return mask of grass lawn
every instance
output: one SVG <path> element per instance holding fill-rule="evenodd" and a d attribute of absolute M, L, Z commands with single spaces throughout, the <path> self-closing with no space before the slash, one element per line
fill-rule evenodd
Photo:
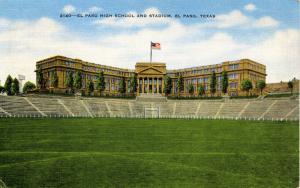
<path fill-rule="evenodd" d="M 297 187 L 299 174 L 298 167 L 298 140 L 298 122 L 287 122 L 219 120 L 140 119 L 87 119 L 83 118 L 63 119 L 23 119 L 0 119 L 0 177 L 9 188 L 16 187 L 73 187 L 202 187 L 206 188 L 227 187 L 248 187 L 293 188 Z"/>

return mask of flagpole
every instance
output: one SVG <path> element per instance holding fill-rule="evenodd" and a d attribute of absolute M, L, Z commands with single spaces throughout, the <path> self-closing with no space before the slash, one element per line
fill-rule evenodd
<path fill-rule="evenodd" d="M 150 41 L 150 65 L 152 62 L 152 41 Z"/>

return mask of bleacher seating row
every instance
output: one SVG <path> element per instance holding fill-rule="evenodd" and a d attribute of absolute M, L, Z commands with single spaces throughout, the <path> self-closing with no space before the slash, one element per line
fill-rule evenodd
<path fill-rule="evenodd" d="M 223 101 L 224 100 L 169 100 L 166 102 L 151 102 L 134 100 L 116 99 L 90 98 L 77 99 L 70 97 L 61 97 L 55 98 L 51 97 L 36 97 L 0 96 L 0 117 L 13 116 L 11 117 L 29 116 L 58 117 L 56 116 L 87 117 L 171 117 L 181 117 L 226 118 L 240 118 L 263 119 L 274 119 L 295 120 L 299 120 L 299 100 L 297 99 L 282 98 L 278 99 L 235 99 Z"/>

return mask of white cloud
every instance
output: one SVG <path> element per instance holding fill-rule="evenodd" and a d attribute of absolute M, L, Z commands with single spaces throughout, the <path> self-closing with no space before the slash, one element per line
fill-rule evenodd
<path fill-rule="evenodd" d="M 91 7 L 88 9 L 89 14 L 90 13 L 96 13 L 102 11 L 103 9 L 99 7 L 95 6 Z"/>
<path fill-rule="evenodd" d="M 246 5 L 245 4 L 244 9 L 248 11 L 252 11 L 256 10 L 256 6 L 252 3 L 250 3 Z"/>
<path fill-rule="evenodd" d="M 72 5 L 65 5 L 63 9 L 63 13 L 69 14 L 75 12 L 76 10 L 76 8 Z"/>
<path fill-rule="evenodd" d="M 262 17 L 257 20 L 256 19 L 253 23 L 253 27 L 260 27 L 258 28 L 267 27 L 277 27 L 279 24 L 279 22 L 271 17 L 269 16 L 264 16 L 266 17 Z"/>
<path fill-rule="evenodd" d="M 285 30 L 277 31 L 276 33 L 265 40 L 255 45 L 248 47 L 244 52 L 240 54 L 240 57 L 247 57 L 255 60 L 266 65 L 268 75 L 266 79 L 270 82 L 274 82 L 282 80 L 287 80 L 291 79 L 295 77 L 299 79 L 300 75 L 299 76 L 300 64 L 299 65 L 300 57 L 300 53 L 299 55 L 300 47 L 300 31 L 295 29 L 289 29 Z"/>
<path fill-rule="evenodd" d="M 273 27 L 277 27 L 279 25 L 279 21 L 269 16 L 265 16 L 260 18 L 255 18 L 244 15 L 241 11 L 237 10 L 234 10 L 226 14 L 217 15 L 215 19 L 211 22 L 202 25 L 201 27 L 221 28 L 225 29 L 234 27 L 253 28 Z"/>
<path fill-rule="evenodd" d="M 119 27 L 127 28 L 134 27 L 145 27 L 151 25 L 156 25 L 167 24 L 173 21 L 169 18 L 148 17 L 144 18 L 137 18 L 137 15 L 138 13 L 134 11 L 131 11 L 126 13 L 127 14 L 131 14 L 136 17 L 133 17 L 135 18 L 129 17 L 119 18 L 113 17 L 102 19 L 97 20 L 93 23 L 96 25 L 102 26 Z M 158 8 L 152 7 L 147 9 L 141 14 L 151 15 L 149 14 L 161 14 L 161 13 Z"/>
<path fill-rule="evenodd" d="M 43 17 L 35 21 L 13 21 L 7 20 L 5 25 L 0 31 L 0 76 L 1 84 L 4 84 L 5 79 L 8 74 L 12 74 L 13 76 L 17 76 L 17 74 L 25 74 L 28 79 L 34 81 L 34 76 L 33 72 L 35 68 L 35 61 L 44 56 L 41 54 L 46 54 L 48 50 L 55 47 L 55 42 L 60 38 L 61 38 L 60 34 L 65 28 L 53 20 L 48 18 Z"/>
<path fill-rule="evenodd" d="M 249 22 L 249 18 L 243 14 L 242 13 L 242 12 L 238 10 L 234 10 L 227 14 L 217 15 L 216 18 L 215 22 L 216 27 L 222 28 L 226 28 L 240 25 L 247 24 L 245 23 Z"/>
<path fill-rule="evenodd" d="M 2 18 L 0 18 L 0 28 L 3 27 L 7 27 L 10 23 L 10 21 L 6 19 Z"/>
<path fill-rule="evenodd" d="M 300 67 L 297 63 L 300 59 L 298 52 L 300 41 L 299 30 L 292 29 L 279 31 L 275 33 L 268 38 L 252 45 L 247 42 L 236 41 L 235 37 L 225 32 L 219 32 L 209 36 L 204 35 L 203 31 L 198 26 L 190 25 L 184 25 L 179 22 L 170 22 L 164 29 L 142 28 L 133 32 L 104 35 L 89 40 L 79 35 L 74 33 L 59 23 L 49 18 L 43 18 L 33 21 L 15 21 L 7 20 L 5 28 L 0 30 L 0 79 L 3 83 L 8 73 L 14 76 L 18 74 L 25 74 L 28 80 L 35 81 L 35 62 L 41 59 L 56 55 L 62 55 L 80 59 L 100 64 L 133 69 L 136 62 L 149 60 L 149 43 L 151 40 L 161 42 L 162 50 L 153 52 L 153 61 L 166 62 L 168 69 L 193 67 L 194 66 L 214 64 L 229 60 L 234 60 L 244 58 L 249 58 L 267 65 L 268 76 L 266 81 L 271 82 L 283 80 L 287 80 L 295 76 L 299 78 L 297 71 Z"/>

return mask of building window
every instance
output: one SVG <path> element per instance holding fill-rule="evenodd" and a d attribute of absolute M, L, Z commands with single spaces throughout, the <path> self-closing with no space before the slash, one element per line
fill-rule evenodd
<path fill-rule="evenodd" d="M 231 79 L 237 79 L 238 78 L 238 74 L 236 73 L 231 73 L 233 74 L 228 74 L 228 78 Z"/>
<path fill-rule="evenodd" d="M 195 84 L 197 84 L 197 79 L 192 79 L 192 83 Z"/>
<path fill-rule="evenodd" d="M 239 68 L 239 64 L 231 64 L 233 65 L 229 65 L 229 70 L 235 70 Z"/>
<path fill-rule="evenodd" d="M 75 64 L 73 62 L 69 62 L 67 61 L 66 60 L 65 65 L 71 67 L 75 67 Z"/>
<path fill-rule="evenodd" d="M 204 90 L 207 91 L 208 89 L 208 85 L 204 85 Z"/>
<path fill-rule="evenodd" d="M 230 88 L 237 88 L 238 84 L 235 82 L 229 84 Z"/>

